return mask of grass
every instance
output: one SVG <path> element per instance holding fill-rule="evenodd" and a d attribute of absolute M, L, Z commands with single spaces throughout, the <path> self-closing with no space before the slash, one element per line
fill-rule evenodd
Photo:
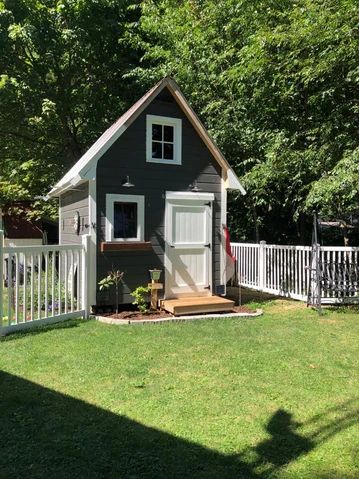
<path fill-rule="evenodd" d="M 63 478 L 210 478 L 353 479 L 359 477 L 359 319 L 357 310 L 344 309 L 327 311 L 323 317 L 295 302 L 276 300 L 264 304 L 264 317 L 151 326 L 117 327 L 94 322 L 71 321 L 50 329 L 9 336 L 0 343 L 0 432 L 1 442 L 0 477 Z"/>

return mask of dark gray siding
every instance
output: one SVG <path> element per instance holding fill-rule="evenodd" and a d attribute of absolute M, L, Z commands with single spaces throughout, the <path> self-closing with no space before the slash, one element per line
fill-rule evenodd
<path fill-rule="evenodd" d="M 87 182 L 61 195 L 59 199 L 60 205 L 60 221 L 59 230 L 61 244 L 77 244 L 82 242 L 81 235 L 89 233 L 89 212 L 88 189 L 88 182 Z M 79 235 L 75 234 L 74 227 L 74 216 L 77 210 L 79 211 L 80 217 L 80 224 Z"/>
<path fill-rule="evenodd" d="M 122 302 L 133 302 L 129 292 L 139 285 L 146 284 L 149 278 L 148 269 L 156 267 L 163 269 L 164 255 L 164 235 L 165 191 L 188 191 L 191 184 L 196 180 L 201 191 L 215 193 L 213 209 L 214 220 L 213 227 L 213 286 L 220 284 L 220 262 L 221 216 L 220 208 L 221 194 L 221 168 L 211 154 L 175 101 L 162 101 L 156 98 L 97 163 L 97 224 L 98 246 L 97 273 L 99 281 L 112 267 L 125 271 Z M 111 252 L 101 253 L 99 249 L 101 241 L 105 241 L 105 199 L 107 193 L 145 195 L 145 241 L 150 241 L 153 248 L 150 252 Z M 146 163 L 146 114 L 174 117 L 182 119 L 182 165 L 171 165 Z M 129 189 L 121 186 L 121 182 L 126 175 L 130 175 L 130 180 L 136 186 Z M 98 301 L 105 299 L 98 295 Z"/>

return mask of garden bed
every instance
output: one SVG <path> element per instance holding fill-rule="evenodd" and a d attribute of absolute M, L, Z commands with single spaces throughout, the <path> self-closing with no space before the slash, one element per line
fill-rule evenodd
<path fill-rule="evenodd" d="M 135 324 L 158 323 L 173 321 L 180 321 L 201 319 L 243 317 L 248 317 L 257 316 L 262 314 L 262 310 L 254 310 L 244 306 L 235 306 L 231 311 L 211 313 L 209 314 L 196 314 L 179 316 L 175 316 L 163 310 L 151 311 L 144 313 L 137 311 L 120 310 L 118 314 L 111 312 L 100 314 L 96 314 L 95 317 L 98 321 L 111 324 Z"/>
<path fill-rule="evenodd" d="M 169 318 L 174 316 L 165 310 L 151 311 L 144 313 L 137 311 L 129 310 L 119 311 L 118 314 L 111 312 L 104 313 L 100 315 L 100 316 L 112 319 L 127 320 L 135 321 L 140 320 L 140 321 L 147 320 L 151 320 L 163 318 Z M 228 313 L 243 313 L 252 314 L 256 311 L 244 306 L 236 306 Z M 222 313 L 218 313 L 219 315 Z"/>

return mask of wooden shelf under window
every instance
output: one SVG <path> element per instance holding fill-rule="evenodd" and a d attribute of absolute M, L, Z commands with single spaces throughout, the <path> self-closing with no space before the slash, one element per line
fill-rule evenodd
<path fill-rule="evenodd" d="M 148 251 L 152 250 L 151 242 L 101 242 L 101 252 L 118 251 Z"/>

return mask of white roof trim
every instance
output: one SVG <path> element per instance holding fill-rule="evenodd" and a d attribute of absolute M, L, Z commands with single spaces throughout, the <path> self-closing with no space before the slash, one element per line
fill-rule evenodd
<path fill-rule="evenodd" d="M 231 168 L 227 170 L 227 179 L 225 185 L 226 189 L 237 190 L 239 190 L 244 196 L 246 193 L 246 191 L 241 184 L 237 176 Z"/>
<path fill-rule="evenodd" d="M 210 201 L 214 201 L 214 193 L 198 192 L 178 192 L 166 191 L 166 200 L 197 200 Z"/>
<path fill-rule="evenodd" d="M 175 81 L 169 77 L 165 77 L 151 89 L 115 122 L 112 126 L 108 128 L 77 162 L 52 189 L 49 193 L 49 197 L 56 197 L 65 190 L 80 183 L 85 180 L 94 179 L 96 172 L 97 161 L 126 130 L 156 96 L 166 87 L 167 87 L 197 132 L 220 165 L 227 171 L 232 171 L 231 189 L 239 189 L 243 194 L 244 190 L 239 181 L 221 152 L 185 98 Z"/>

